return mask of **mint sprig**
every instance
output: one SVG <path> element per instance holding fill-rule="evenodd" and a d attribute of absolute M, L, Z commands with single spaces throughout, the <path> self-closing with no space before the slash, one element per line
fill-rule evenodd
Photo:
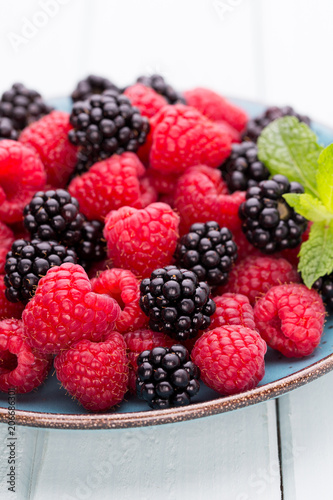
<path fill-rule="evenodd" d="M 302 184 L 305 190 L 305 194 L 287 194 L 283 196 L 289 205 L 294 208 L 296 212 L 313 222 L 308 240 L 301 245 L 298 270 L 301 272 L 304 283 L 310 288 L 317 279 L 333 271 L 333 144 L 324 149 L 318 144 L 316 136 L 307 125 L 301 123 L 294 117 L 283 117 L 269 124 L 263 131 L 258 141 L 258 157 L 266 166 L 272 175 L 279 174 L 285 175 L 291 181 L 296 181 Z"/>

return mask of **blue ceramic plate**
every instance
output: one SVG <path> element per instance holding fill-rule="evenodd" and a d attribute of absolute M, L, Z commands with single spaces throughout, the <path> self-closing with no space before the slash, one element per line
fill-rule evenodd
<path fill-rule="evenodd" d="M 16 403 L 16 420 L 17 424 L 41 427 L 88 429 L 95 428 L 114 428 L 133 427 L 162 424 L 202 417 L 232 410 L 253 404 L 278 396 L 319 377 L 333 369 L 333 316 L 327 320 L 323 337 L 319 346 L 312 355 L 302 359 L 291 359 L 283 357 L 280 353 L 269 348 L 265 358 L 266 364 L 266 370 L 265 377 L 255 389 L 231 396 L 223 397 L 201 384 L 200 392 L 193 400 L 193 404 L 186 407 L 164 410 L 150 410 L 146 404 L 133 396 L 129 396 L 116 410 L 101 414 L 92 414 L 82 408 L 75 400 L 68 396 L 52 372 L 44 385 L 33 392 L 25 395 L 18 395 Z M 333 142 L 333 131 L 325 126 L 315 123 L 313 128 L 319 138 L 319 142 L 324 146 Z M 255 116 L 262 112 L 265 106 L 257 103 L 235 99 L 233 101 L 245 109 L 251 116 Z M 0 392 L 0 421 L 6 421 L 7 415 L 8 398 L 6 394 Z M 52 105 L 63 110 L 70 110 L 70 100 L 65 98 L 52 100 Z"/>

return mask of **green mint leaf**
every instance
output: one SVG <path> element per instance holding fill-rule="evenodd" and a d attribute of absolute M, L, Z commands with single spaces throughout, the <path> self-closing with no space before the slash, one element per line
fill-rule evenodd
<path fill-rule="evenodd" d="M 303 185 L 306 193 L 319 197 L 317 189 L 316 175 L 318 166 L 317 163 L 319 155 L 323 148 L 318 145 L 316 135 L 306 124 L 299 122 L 296 117 L 287 116 L 276 120 L 269 124 L 262 132 L 258 140 L 258 157 L 266 166 L 272 175 L 279 173 L 286 176 L 291 181 L 297 181 Z"/>
<path fill-rule="evenodd" d="M 309 289 L 317 279 L 332 272 L 333 268 L 333 222 L 328 223 L 322 222 L 315 222 L 311 227 L 308 240 L 302 244 L 299 256 L 300 258 L 298 269 L 301 272 L 304 283 Z"/>
<path fill-rule="evenodd" d="M 330 212 L 333 212 L 333 144 L 331 144 L 321 152 L 318 161 L 317 184 L 317 188 L 321 199 L 323 203 Z"/>
<path fill-rule="evenodd" d="M 314 222 L 329 221 L 333 219 L 333 213 L 328 211 L 328 210 L 320 200 L 311 195 L 306 193 L 302 194 L 286 193 L 288 194 L 282 195 L 289 205 L 295 209 L 295 211 L 307 219 Z"/>

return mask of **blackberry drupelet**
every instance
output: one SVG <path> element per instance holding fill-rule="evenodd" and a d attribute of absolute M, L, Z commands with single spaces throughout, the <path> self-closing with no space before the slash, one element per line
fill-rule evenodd
<path fill-rule="evenodd" d="M 180 267 L 188 269 L 196 274 L 200 281 L 207 281 L 208 285 L 213 286 L 219 286 L 227 283 L 232 266 L 237 258 L 237 247 L 232 238 L 232 234 L 227 227 L 220 228 L 217 222 L 212 221 L 204 223 L 196 223 L 191 226 L 189 232 L 180 239 L 175 254 L 176 262 Z"/>
<path fill-rule="evenodd" d="M 17 130 L 13 127 L 13 123 L 10 119 L 5 117 L 1 117 L 0 120 L 0 140 L 3 139 L 17 140 L 18 138 L 18 134 Z"/>
<path fill-rule="evenodd" d="M 281 107 L 273 106 L 266 109 L 264 113 L 254 118 L 249 120 L 246 130 L 243 135 L 244 140 L 250 140 L 256 142 L 263 129 L 270 123 L 278 118 L 286 116 L 295 116 L 300 121 L 310 125 L 310 118 L 304 115 L 298 114 L 292 107 L 288 106 Z"/>
<path fill-rule="evenodd" d="M 136 385 L 138 397 L 145 400 L 151 408 L 156 409 L 184 406 L 190 404 L 190 399 L 198 393 L 200 386 L 198 380 L 200 376 L 200 370 L 190 359 L 188 350 L 182 345 L 175 345 L 170 348 L 156 347 L 151 350 L 143 351 L 138 357 L 137 362 L 138 368 Z"/>
<path fill-rule="evenodd" d="M 8 300 L 12 302 L 21 302 L 26 303 L 33 297 L 39 281 L 47 272 L 51 267 L 60 265 L 67 262 L 76 264 L 77 260 L 76 253 L 55 241 L 42 241 L 34 238 L 31 242 L 20 239 L 13 243 L 11 251 L 7 253 L 5 268 L 6 274 L 4 280 L 6 288 L 5 294 Z"/>
<path fill-rule="evenodd" d="M 166 82 L 162 76 L 157 74 L 154 74 L 150 76 L 141 76 L 137 78 L 137 83 L 141 83 L 146 86 L 152 88 L 159 94 L 166 98 L 169 104 L 175 104 L 179 103 L 186 104 L 185 98 L 181 94 L 177 92 L 168 84 Z"/>
<path fill-rule="evenodd" d="M 67 246 L 73 246 L 81 240 L 81 232 L 85 217 L 79 211 L 79 204 L 77 200 L 69 194 L 69 192 L 63 189 L 41 191 L 36 193 L 29 204 L 24 208 L 24 225 L 31 235 L 45 241 L 51 240 L 55 240 Z"/>
<path fill-rule="evenodd" d="M 79 165 L 75 173 L 87 171 L 92 164 L 107 158 L 114 154 L 120 154 L 126 151 L 136 152 L 140 146 L 145 143 L 150 126 L 147 118 L 142 116 L 138 108 L 132 106 L 129 99 L 124 95 L 111 90 L 107 90 L 101 95 L 93 95 L 85 102 L 81 101 L 74 103 L 70 119 L 73 128 L 68 135 L 70 141 L 79 147 Z"/>
<path fill-rule="evenodd" d="M 251 141 L 245 141 L 239 144 L 236 143 L 232 144 L 232 152 L 228 159 L 221 165 L 220 169 L 222 172 L 223 179 L 226 181 L 228 188 L 231 193 L 238 190 L 245 191 L 250 187 L 258 185 L 260 181 L 268 179 L 270 174 L 268 170 L 263 163 L 259 161 L 257 154 L 257 145 Z"/>
<path fill-rule="evenodd" d="M 287 248 L 294 248 L 300 244 L 302 233 L 307 229 L 307 220 L 296 212 L 287 203 L 282 196 L 284 193 L 304 193 L 303 187 L 298 182 L 291 182 L 283 175 L 277 174 L 269 180 L 261 181 L 258 186 L 255 186 L 248 189 L 246 195 L 246 201 L 241 204 L 239 208 L 239 216 L 243 220 L 242 229 L 246 236 L 248 241 L 265 253 L 269 254 L 283 250 Z"/>
<path fill-rule="evenodd" d="M 183 341 L 196 336 L 199 330 L 204 330 L 211 324 L 210 316 L 215 312 L 216 308 L 215 302 L 209 298 L 210 290 L 209 286 L 204 282 L 199 282 L 196 274 L 191 271 L 184 269 L 179 269 L 175 266 L 170 265 L 164 268 L 156 269 L 149 278 L 142 280 L 140 287 L 140 306 L 143 311 L 149 318 L 149 326 L 154 331 L 161 331 L 178 340 Z"/>
<path fill-rule="evenodd" d="M 86 100 L 93 94 L 102 94 L 106 90 L 111 89 L 118 93 L 121 91 L 112 82 L 106 78 L 96 75 L 89 75 L 88 77 L 78 82 L 77 86 L 73 92 L 72 91 L 71 97 L 73 102 L 82 101 Z"/>
<path fill-rule="evenodd" d="M 332 312 L 333 310 L 333 272 L 328 275 L 326 275 L 316 280 L 312 287 L 314 289 L 319 293 L 321 294 L 322 298 L 328 309 Z"/>
<path fill-rule="evenodd" d="M 102 260 L 106 257 L 106 242 L 103 236 L 104 223 L 96 220 L 91 221 L 85 221 L 81 229 L 81 239 L 76 244 L 74 248 L 78 258 L 78 262 L 85 270 L 89 269 L 92 263 Z"/>
<path fill-rule="evenodd" d="M 12 125 L 15 130 L 19 132 L 32 122 L 36 121 L 53 110 L 53 108 L 46 104 L 39 93 L 34 90 L 28 89 L 21 83 L 15 83 L 10 90 L 4 92 L 0 101 L 0 117 L 7 117 L 12 121 Z"/>

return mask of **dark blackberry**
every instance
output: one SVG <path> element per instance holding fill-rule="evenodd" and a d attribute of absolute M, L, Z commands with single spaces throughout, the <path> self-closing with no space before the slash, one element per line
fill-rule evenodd
<path fill-rule="evenodd" d="M 6 257 L 4 282 L 6 287 L 5 293 L 8 300 L 12 302 L 21 302 L 26 303 L 33 297 L 39 281 L 47 272 L 51 267 L 60 265 L 67 262 L 73 263 L 77 263 L 76 253 L 55 241 L 42 241 L 38 239 L 34 239 L 30 242 L 21 239 L 14 242 L 11 250 Z"/>
<path fill-rule="evenodd" d="M 92 263 L 102 260 L 106 257 L 106 242 L 103 236 L 104 223 L 96 220 L 92 221 L 85 221 L 81 229 L 81 238 L 74 247 L 78 258 L 78 262 L 85 270 L 89 269 Z"/>
<path fill-rule="evenodd" d="M 3 117 L 1 118 L 0 119 L 0 140 L 3 139 L 17 140 L 18 138 L 18 134 L 17 130 L 13 127 L 13 123 L 12 122 L 9 118 Z"/>
<path fill-rule="evenodd" d="M 330 311 L 331 313 L 333 310 L 333 272 L 328 275 L 326 275 L 322 277 L 315 281 L 315 282 L 312 286 L 312 288 L 322 295 L 323 300 Z"/>
<path fill-rule="evenodd" d="M 140 287 L 140 307 L 149 318 L 149 326 L 154 331 L 161 331 L 178 340 L 182 341 L 196 336 L 199 330 L 204 330 L 209 326 L 211 321 L 210 316 L 216 311 L 216 305 L 214 301 L 209 298 L 210 290 L 209 286 L 204 282 L 199 282 L 196 274 L 191 271 L 184 269 L 179 269 L 175 266 L 170 265 L 164 268 L 156 269 L 149 278 L 142 280 Z"/>
<path fill-rule="evenodd" d="M 68 135 L 70 141 L 79 147 L 80 156 L 79 161 L 80 165 L 75 173 L 81 173 L 88 170 L 93 163 L 107 158 L 114 154 L 120 154 L 126 151 L 136 152 L 140 146 L 145 143 L 149 128 L 149 122 L 147 118 L 142 116 L 138 108 L 132 106 L 129 99 L 125 95 L 117 93 L 111 90 L 107 90 L 101 95 L 93 95 L 86 101 L 81 101 L 74 103 L 70 119 L 73 128 Z"/>
<path fill-rule="evenodd" d="M 39 93 L 34 90 L 28 89 L 21 83 L 15 83 L 10 90 L 4 92 L 0 101 L 0 117 L 6 117 L 11 119 L 13 128 L 17 131 L 23 130 L 26 126 L 35 121 L 36 121 L 53 110 L 53 108 L 46 104 Z"/>
<path fill-rule="evenodd" d="M 287 203 L 282 196 L 284 193 L 304 193 L 303 187 L 298 182 L 289 182 L 285 176 L 277 174 L 269 180 L 261 181 L 258 186 L 255 186 L 248 189 L 246 195 L 246 201 L 241 204 L 239 210 L 239 216 L 243 221 L 242 228 L 249 242 L 262 251 L 269 254 L 283 250 L 287 248 L 294 248 L 300 244 L 302 233 L 307 229 L 307 220 L 296 212 Z"/>
<path fill-rule="evenodd" d="M 217 222 L 212 221 L 205 223 L 196 223 L 191 226 L 189 232 L 183 236 L 178 243 L 175 256 L 177 265 L 190 270 L 195 273 L 200 281 L 207 281 L 208 285 L 213 286 L 223 285 L 227 283 L 232 266 L 237 257 L 237 247 L 232 238 L 232 233 L 225 227 L 220 228 Z"/>
<path fill-rule="evenodd" d="M 78 82 L 77 86 L 73 92 L 72 91 L 71 97 L 73 102 L 82 101 L 86 100 L 88 98 L 93 94 L 102 94 L 106 90 L 111 89 L 118 93 L 121 91 L 112 82 L 106 78 L 100 76 L 94 75 L 90 75 L 82 80 Z"/>
<path fill-rule="evenodd" d="M 287 106 L 281 107 L 273 106 L 266 109 L 264 113 L 254 118 L 249 120 L 246 130 L 243 135 L 244 140 L 250 140 L 256 142 L 263 129 L 270 123 L 275 120 L 282 117 L 287 116 L 294 116 L 300 121 L 310 125 L 310 118 L 304 115 L 298 114 L 291 106 Z"/>
<path fill-rule="evenodd" d="M 149 87 L 153 88 L 156 92 L 162 95 L 167 100 L 169 104 L 175 104 L 179 103 L 186 104 L 185 98 L 179 93 L 174 90 L 171 86 L 167 84 L 162 76 L 157 74 L 154 74 L 150 76 L 141 76 L 137 78 L 137 82 Z"/>
<path fill-rule="evenodd" d="M 239 144 L 235 143 L 232 146 L 232 151 L 229 157 L 221 166 L 222 175 L 227 184 L 229 191 L 233 192 L 238 190 L 245 191 L 250 187 L 258 185 L 260 181 L 268 179 L 270 174 L 268 170 L 263 163 L 259 161 L 257 154 L 257 145 L 251 141 L 245 141 Z"/>
<path fill-rule="evenodd" d="M 45 241 L 51 240 L 55 240 L 67 246 L 73 246 L 81 240 L 81 230 L 86 218 L 79 211 L 79 204 L 77 200 L 70 195 L 68 191 L 61 189 L 56 190 L 42 191 L 36 193 L 29 204 L 24 208 L 24 225 L 31 235 Z"/>
<path fill-rule="evenodd" d="M 182 345 L 175 345 L 170 348 L 156 347 L 151 350 L 144 351 L 138 356 L 137 361 L 138 368 L 136 385 L 138 397 L 145 400 L 152 409 L 163 409 L 188 405 L 192 397 L 198 393 L 200 386 L 198 380 L 200 376 L 200 370 L 190 359 L 188 350 Z"/>

